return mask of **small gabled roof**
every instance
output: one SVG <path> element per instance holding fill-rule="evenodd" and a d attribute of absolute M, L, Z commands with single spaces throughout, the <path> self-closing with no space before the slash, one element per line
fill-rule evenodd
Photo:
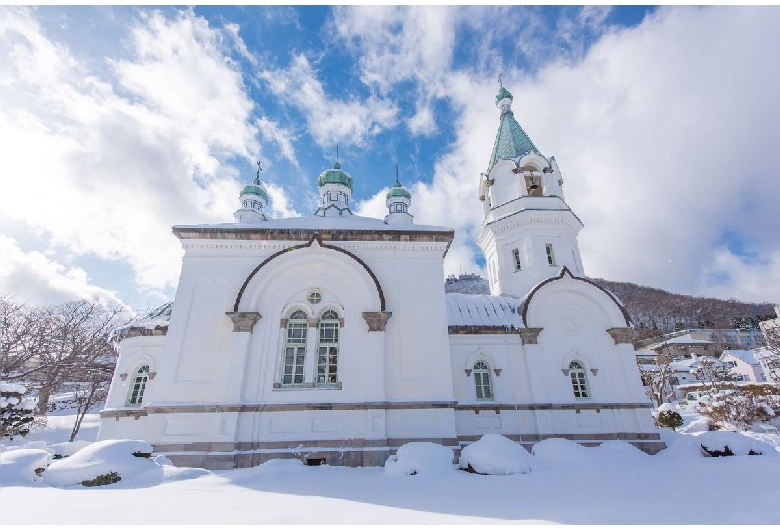
<path fill-rule="evenodd" d="M 724 350 L 721 355 L 721 359 L 724 355 L 728 354 L 743 361 L 744 362 L 751 365 L 758 365 L 760 364 L 754 355 L 753 351 L 747 350 Z"/>

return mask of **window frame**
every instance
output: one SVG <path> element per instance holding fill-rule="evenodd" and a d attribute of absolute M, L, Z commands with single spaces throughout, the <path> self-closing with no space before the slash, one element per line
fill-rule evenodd
<path fill-rule="evenodd" d="M 317 329 L 316 364 L 315 368 L 314 381 L 315 386 L 332 386 L 339 385 L 338 370 L 340 347 L 340 330 L 341 326 L 339 314 L 336 310 L 329 308 L 322 313 L 318 322 Z M 329 337 L 327 330 L 332 331 Z"/>
<path fill-rule="evenodd" d="M 513 250 L 512 248 L 512 257 L 514 266 L 514 270 L 515 272 L 522 271 L 522 267 L 520 253 L 518 248 L 514 248 Z"/>
<path fill-rule="evenodd" d="M 556 263 L 554 253 L 553 244 L 551 243 L 546 243 L 545 246 L 548 264 L 550 266 L 556 266 Z"/>
<path fill-rule="evenodd" d="M 475 396 L 477 401 L 495 401 L 495 395 L 492 383 L 492 378 L 490 372 L 490 367 L 488 363 L 483 360 L 477 360 L 473 366 L 472 375 L 474 377 L 475 391 Z"/>
<path fill-rule="evenodd" d="M 592 399 L 591 394 L 590 387 L 585 367 L 579 360 L 572 360 L 569 365 L 569 375 L 575 399 L 580 400 L 587 400 Z"/>
<path fill-rule="evenodd" d="M 140 407 L 143 402 L 143 398 L 149 378 L 151 367 L 149 363 L 145 363 L 138 366 L 134 372 L 131 380 L 126 402 L 126 406 L 131 407 Z"/>
<path fill-rule="evenodd" d="M 280 383 L 282 387 L 294 387 L 303 386 L 306 380 L 305 367 L 309 325 L 307 313 L 299 309 L 291 312 L 284 329 L 284 342 L 282 350 L 282 357 Z M 295 336 L 301 331 L 300 336 Z"/>

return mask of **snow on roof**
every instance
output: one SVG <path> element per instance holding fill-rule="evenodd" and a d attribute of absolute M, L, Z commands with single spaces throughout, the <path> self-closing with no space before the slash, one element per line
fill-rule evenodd
<path fill-rule="evenodd" d="M 167 329 L 171 316 L 173 302 L 169 302 L 152 311 L 147 315 L 127 325 L 119 327 L 114 330 L 114 336 L 117 340 L 121 340 L 130 334 L 134 330 L 156 330 Z"/>
<path fill-rule="evenodd" d="M 714 342 L 709 340 L 697 339 L 682 337 L 676 337 L 656 344 L 655 347 L 660 347 L 669 344 L 714 344 Z"/>
<path fill-rule="evenodd" d="M 448 326 L 499 326 L 519 328 L 524 328 L 518 306 L 523 300 L 508 296 L 473 295 L 458 293 L 446 293 Z"/>
<path fill-rule="evenodd" d="M 387 224 L 381 219 L 353 215 L 349 216 L 306 216 L 275 219 L 249 224 L 230 223 L 185 225 L 174 225 L 173 229 L 199 229 L 246 230 L 306 229 L 365 230 L 398 231 L 406 232 L 413 231 L 444 231 L 453 232 L 452 228 L 440 226 L 405 224 Z"/>
<path fill-rule="evenodd" d="M 724 350 L 721 356 L 728 354 L 741 360 L 747 363 L 752 365 L 756 365 L 760 364 L 758 360 L 754 357 L 753 351 L 747 350 Z"/>

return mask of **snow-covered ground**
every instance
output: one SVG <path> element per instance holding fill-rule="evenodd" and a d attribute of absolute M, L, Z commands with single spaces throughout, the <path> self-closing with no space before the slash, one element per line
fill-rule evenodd
<path fill-rule="evenodd" d="M 492 437 L 465 453 L 474 470 L 501 473 L 489 476 L 466 472 L 441 463 L 448 453 L 426 443 L 406 448 L 388 468 L 307 467 L 296 461 L 272 461 L 256 468 L 217 472 L 167 466 L 164 459 L 133 461 L 129 451 L 142 451 L 143 443 L 92 444 L 66 458 L 57 460 L 39 477 L 29 471 L 48 459 L 43 449 L 68 440 L 73 417 L 63 414 L 49 417 L 47 427 L 29 434 L 26 440 L 7 442 L 0 456 L 0 500 L 2 524 L 361 524 L 489 524 L 512 523 L 620 524 L 780 524 L 780 436 L 773 433 L 708 433 L 699 416 L 681 409 L 686 422 L 678 432 L 662 431 L 669 448 L 651 457 L 622 442 L 608 442 L 591 449 L 558 438 L 537 443 L 531 454 Z M 125 474 L 120 482 L 100 487 L 61 486 L 69 480 L 86 476 L 86 466 L 104 466 L 115 462 Z M 703 457 L 699 444 L 712 445 L 727 443 L 737 456 L 717 458 Z M 79 440 L 94 440 L 99 422 L 97 415 L 86 417 Z M 764 453 L 757 456 L 745 456 L 750 449 Z M 57 446 L 74 451 L 79 444 Z"/>

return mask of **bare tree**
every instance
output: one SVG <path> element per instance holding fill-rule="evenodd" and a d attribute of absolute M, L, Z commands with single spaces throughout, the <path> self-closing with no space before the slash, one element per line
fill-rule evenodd
<path fill-rule="evenodd" d="M 656 365 L 638 365 L 640 373 L 647 395 L 658 407 L 664 403 L 672 402 L 675 396 L 672 381 L 674 374 L 668 363 L 661 362 Z"/>
<path fill-rule="evenodd" d="M 766 347 L 756 351 L 756 358 L 762 363 L 767 379 L 777 384 L 780 384 L 780 317 L 778 318 L 758 323 L 764 335 L 766 342 Z"/>
<path fill-rule="evenodd" d="M 30 374 L 37 369 L 38 359 L 41 353 L 47 349 L 51 330 L 49 329 L 48 309 L 35 307 L 22 302 L 16 302 L 10 297 L 0 295 L 0 379 L 6 382 L 21 383 L 26 382 Z"/>
<path fill-rule="evenodd" d="M 732 365 L 710 356 L 701 357 L 691 366 L 691 374 L 695 376 L 703 385 L 707 390 L 709 394 L 714 396 L 723 387 L 722 383 L 727 382 L 735 381 L 736 377 L 732 373 Z"/>
<path fill-rule="evenodd" d="M 60 390 L 66 383 L 79 382 L 86 372 L 91 370 L 89 377 L 104 371 L 95 371 L 95 366 L 104 360 L 115 364 L 116 356 L 115 346 L 111 340 L 111 331 L 123 321 L 123 310 L 119 307 L 107 308 L 99 302 L 82 300 L 63 304 L 52 308 L 48 312 L 50 336 L 45 348 L 37 356 L 29 375 L 30 379 L 38 389 L 38 404 L 40 413 L 45 414 L 52 394 Z M 106 381 L 113 375 L 108 371 Z"/>

